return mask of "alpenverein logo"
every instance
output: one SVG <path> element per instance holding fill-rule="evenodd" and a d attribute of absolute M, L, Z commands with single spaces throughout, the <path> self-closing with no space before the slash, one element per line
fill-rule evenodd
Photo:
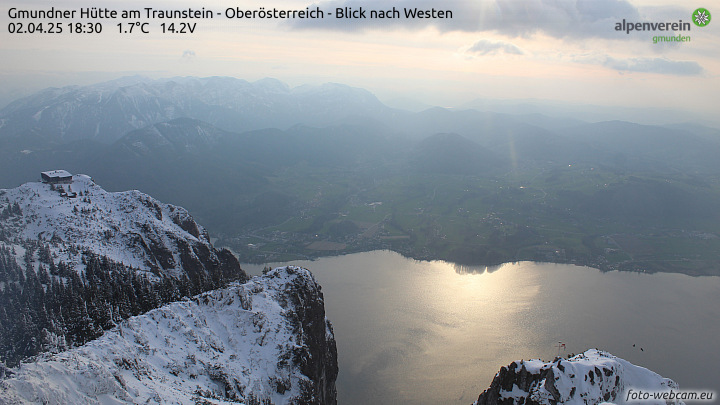
<path fill-rule="evenodd" d="M 709 24 L 711 20 L 711 14 L 707 9 L 703 8 L 699 8 L 694 11 L 692 15 L 692 19 L 695 25 L 699 27 L 703 27 Z"/>

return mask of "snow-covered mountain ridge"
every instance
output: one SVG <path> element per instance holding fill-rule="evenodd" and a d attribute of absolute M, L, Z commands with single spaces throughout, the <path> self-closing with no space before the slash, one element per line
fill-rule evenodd
<path fill-rule="evenodd" d="M 98 339 L 78 348 L 60 354 L 43 356 L 40 360 L 8 371 L 9 376 L 0 383 L 0 402 L 7 404 L 41 403 L 45 404 L 192 403 L 211 403 L 336 404 L 337 353 L 332 328 L 325 316 L 323 294 L 309 271 L 294 266 L 272 270 L 243 284 L 236 283 L 227 288 L 212 291 L 150 311 L 146 314 L 128 319 Z"/>
<path fill-rule="evenodd" d="M 245 281 L 247 277 L 235 256 L 227 250 L 218 250 L 213 247 L 204 228 L 197 224 L 185 209 L 158 201 L 138 191 L 108 193 L 85 175 L 71 176 L 63 171 L 65 184 L 27 183 L 14 189 L 0 190 L 0 361 L 13 366 L 25 359 L 43 352 L 60 352 L 92 340 L 130 316 L 141 314 L 167 303 L 225 286 L 232 280 Z"/>
<path fill-rule="evenodd" d="M 493 380 L 490 387 L 481 394 L 474 405 L 501 405 L 524 404 L 530 405 L 581 404 L 599 404 L 603 403 L 626 404 L 626 390 L 653 392 L 661 392 L 678 391 L 679 387 L 673 380 L 663 377 L 654 372 L 597 349 L 591 349 L 568 359 L 558 358 L 552 362 L 544 362 L 540 360 L 515 361 L 506 367 L 502 367 Z M 657 402 L 643 401 L 644 404 L 666 405 L 665 400 Z M 680 400 L 668 403 L 683 404 Z"/>
<path fill-rule="evenodd" d="M 106 192 L 87 175 L 74 175 L 71 184 L 27 183 L 14 189 L 0 190 L 0 213 L 7 212 L 0 224 L 0 231 L 7 235 L 4 242 L 0 238 L 0 246 L 14 246 L 19 260 L 23 258 L 24 250 L 19 243 L 24 240 L 33 240 L 48 245 L 54 259 L 81 269 L 81 252 L 89 251 L 130 267 L 154 273 L 158 277 L 179 277 L 191 271 L 207 271 L 209 267 L 232 267 L 235 272 L 239 271 L 239 266 L 228 252 L 217 251 L 212 247 L 206 230 L 195 222 L 185 208 L 162 203 L 136 190 L 123 192 Z M 21 213 L 12 212 L 11 207 L 18 207 Z"/>
<path fill-rule="evenodd" d="M 84 139 L 91 139 L 103 143 L 113 143 L 129 131 L 182 117 L 199 119 L 224 129 L 238 132 L 271 127 L 286 128 L 299 123 L 322 125 L 344 119 L 350 114 L 377 116 L 385 114 L 390 110 L 366 90 L 333 83 L 314 86 L 308 85 L 292 88 L 275 79 L 263 79 L 252 83 L 231 77 L 181 77 L 154 80 L 140 77 L 131 77 L 87 86 L 74 86 L 47 89 L 13 102 L 0 110 L 0 137 L 22 137 L 28 135 L 38 136 L 50 143 L 62 143 Z"/>

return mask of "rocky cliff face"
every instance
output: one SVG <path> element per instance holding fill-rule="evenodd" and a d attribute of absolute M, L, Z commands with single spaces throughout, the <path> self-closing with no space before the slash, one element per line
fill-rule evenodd
<path fill-rule="evenodd" d="M 46 355 L 38 361 L 5 371 L 6 377 L 0 384 L 0 397 L 8 404 L 33 403 L 213 403 L 336 404 L 337 351 L 331 325 L 325 316 L 323 295 L 320 287 L 306 269 L 286 267 L 273 270 L 248 282 L 205 293 L 186 300 L 170 304 L 125 321 L 98 339 L 78 348 L 55 355 Z"/>
<path fill-rule="evenodd" d="M 130 316 L 141 314 L 166 303 L 224 286 L 233 280 L 246 281 L 247 277 L 236 258 L 228 251 L 215 249 L 210 242 L 208 234 L 184 208 L 164 203 L 138 191 L 130 191 L 113 193 L 105 191 L 88 176 L 76 175 L 66 184 L 27 183 L 19 187 L 0 191 L 0 361 L 10 365 L 43 352 L 57 352 L 92 340 Z M 22 314 L 21 321 L 16 323 L 17 314 Z"/>
<path fill-rule="evenodd" d="M 563 403 L 596 404 L 608 402 L 620 404 L 625 403 L 626 391 L 630 389 L 658 392 L 664 392 L 679 389 L 677 383 L 644 368 L 632 364 L 627 361 L 602 351 L 592 349 L 566 360 L 559 358 L 552 362 L 544 362 L 540 360 L 515 361 L 506 367 L 502 367 L 493 380 L 489 388 L 482 393 L 474 405 L 553 405 Z M 665 401 L 659 401 L 658 404 L 666 405 Z"/>
<path fill-rule="evenodd" d="M 62 261 L 82 272 L 82 253 L 91 252 L 140 271 L 152 272 L 157 278 L 169 277 L 178 278 L 186 276 L 192 280 L 212 277 L 211 273 L 219 273 L 228 277 L 248 279 L 230 253 L 214 249 L 204 228 L 195 222 L 185 208 L 163 203 L 137 190 L 113 193 L 105 191 L 88 176 L 76 175 L 69 184 L 54 185 L 39 183 L 27 183 L 14 189 L 0 190 L 0 246 L 16 247 L 16 252 L 26 250 L 23 243 L 30 242 L 47 246 L 51 257 L 46 258 L 46 264 Z M 28 264 L 39 265 L 31 258 Z M 19 253 L 18 261 L 26 261 Z"/>

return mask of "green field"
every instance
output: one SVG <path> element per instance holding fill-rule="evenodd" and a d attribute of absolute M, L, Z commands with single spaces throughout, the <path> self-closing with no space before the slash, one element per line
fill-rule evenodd
<path fill-rule="evenodd" d="M 363 172 L 312 168 L 304 163 L 286 168 L 272 179 L 273 186 L 292 196 L 292 212 L 277 223 L 221 238 L 221 243 L 241 252 L 244 261 L 261 262 L 323 256 L 375 249 L 391 249 L 418 259 L 443 259 L 463 264 L 488 265 L 520 260 L 528 260 L 583 264 L 604 269 L 643 271 L 676 271 L 695 275 L 719 273 L 716 264 L 720 262 L 720 239 L 711 231 L 720 225 L 717 217 L 702 217 L 670 207 L 654 205 L 654 193 L 664 193 L 666 183 L 690 197 L 699 194 L 710 200 L 718 200 L 720 189 L 717 185 L 698 187 L 687 183 L 683 177 L 673 178 L 615 172 L 581 165 L 517 170 L 500 175 L 409 174 L 405 171 L 372 177 Z M 673 214 L 659 217 L 643 214 L 648 211 Z"/>

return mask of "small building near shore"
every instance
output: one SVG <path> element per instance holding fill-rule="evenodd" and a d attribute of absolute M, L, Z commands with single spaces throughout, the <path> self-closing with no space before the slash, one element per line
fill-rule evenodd
<path fill-rule="evenodd" d="M 53 184 L 68 184 L 72 183 L 72 174 L 64 170 L 55 170 L 51 171 L 41 172 L 42 183 Z"/>

